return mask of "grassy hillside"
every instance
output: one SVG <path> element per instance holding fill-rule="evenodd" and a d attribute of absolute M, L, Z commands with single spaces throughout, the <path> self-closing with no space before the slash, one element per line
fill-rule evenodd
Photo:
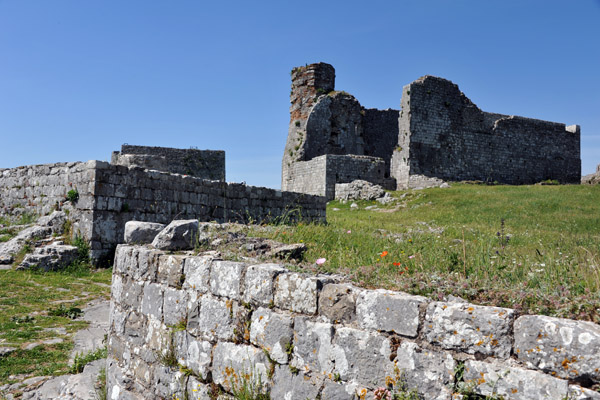
<path fill-rule="evenodd" d="M 600 186 L 494 186 L 455 184 L 450 188 L 398 192 L 392 193 L 399 201 L 391 206 L 382 206 L 375 202 L 357 202 L 359 209 L 352 210 L 349 203 L 330 202 L 327 211 L 328 225 L 302 224 L 296 227 L 281 226 L 272 231 L 271 237 L 284 242 L 305 242 L 309 248 L 306 258 L 309 263 L 324 257 L 326 262 L 313 268 L 323 271 L 345 273 L 362 286 L 392 288 L 442 299 L 446 295 L 459 296 L 478 303 L 513 307 L 525 313 L 537 313 L 589 320 L 600 321 Z M 375 204 L 378 209 L 364 209 Z"/>

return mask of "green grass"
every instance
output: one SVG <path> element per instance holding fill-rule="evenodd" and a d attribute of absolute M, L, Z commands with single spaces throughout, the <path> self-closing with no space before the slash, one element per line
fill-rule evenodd
<path fill-rule="evenodd" d="M 451 188 L 396 192 L 392 194 L 401 200 L 394 205 L 384 207 L 375 202 L 358 202 L 360 210 L 350 210 L 350 203 L 331 202 L 327 209 L 327 225 L 305 224 L 275 227 L 269 232 L 255 231 L 255 235 L 267 236 L 286 243 L 303 242 L 309 247 L 304 259 L 312 264 L 317 258 L 326 258 L 327 262 L 313 269 L 324 272 L 344 273 L 362 286 L 391 288 L 440 299 L 451 294 L 477 303 L 512 307 L 524 313 L 538 313 L 600 322 L 600 186 L 575 185 L 495 186 L 453 184 Z M 363 210 L 367 205 L 377 205 L 381 210 Z"/>
<path fill-rule="evenodd" d="M 92 272 L 88 269 L 81 268 L 70 272 L 50 272 L 16 271 L 12 270 L 0 271 L 0 346 L 16 347 L 18 350 L 0 359 L 0 385 L 11 382 L 9 375 L 24 374 L 32 376 L 66 374 L 69 370 L 67 364 L 72 346 L 71 334 L 89 325 L 84 321 L 71 319 L 72 313 L 60 313 L 54 311 L 63 309 L 67 310 L 83 306 L 92 299 L 101 298 L 109 299 L 112 270 L 108 269 Z M 41 345 L 29 351 L 23 349 L 27 344 L 40 342 L 55 337 L 62 337 L 65 342 L 53 345 Z M 65 328 L 67 334 L 59 334 L 51 329 Z"/>

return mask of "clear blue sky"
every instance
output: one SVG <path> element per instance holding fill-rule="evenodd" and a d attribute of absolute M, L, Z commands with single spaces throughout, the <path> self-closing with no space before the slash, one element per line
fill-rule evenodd
<path fill-rule="evenodd" d="M 450 79 L 483 110 L 582 125 L 582 173 L 591 173 L 600 161 L 600 1 L 507 0 L 313 1 L 85 0 L 0 0 L 0 167 L 67 161 L 105 160 L 124 143 L 189 148 L 226 150 L 227 180 L 280 188 L 281 162 L 289 118 L 290 70 L 295 66 L 322 61 L 334 65 L 337 75 L 336 88 L 353 93 L 365 107 L 399 108 L 402 86 L 428 73 Z"/>

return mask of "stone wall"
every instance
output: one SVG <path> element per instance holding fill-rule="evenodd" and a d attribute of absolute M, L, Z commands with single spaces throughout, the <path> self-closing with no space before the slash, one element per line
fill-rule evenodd
<path fill-rule="evenodd" d="M 467 180 L 496 181 L 508 184 L 530 184 L 549 179 L 555 179 L 562 183 L 579 183 L 581 174 L 580 147 L 580 131 L 578 126 L 568 126 L 564 124 L 519 117 L 483 112 L 464 95 L 454 83 L 444 79 L 430 76 L 426 76 L 404 87 L 401 111 L 398 155 L 394 157 L 396 165 L 391 168 L 400 187 L 415 187 L 411 182 L 407 185 L 406 174 L 446 180 Z"/>
<path fill-rule="evenodd" d="M 294 162 L 289 168 L 288 180 L 285 186 L 287 191 L 323 196 L 328 200 L 334 200 L 336 183 L 348 183 L 360 179 L 390 188 L 393 184 L 390 180 L 385 178 L 386 166 L 384 160 L 378 157 L 351 155 L 336 155 L 329 154 L 317 157 L 307 161 Z"/>
<path fill-rule="evenodd" d="M 225 182 L 201 179 L 195 177 L 110 164 L 102 161 L 90 161 L 86 163 L 66 163 L 31 166 L 0 170 L 0 215 L 16 215 L 23 212 L 45 215 L 55 208 L 60 208 L 67 203 L 66 197 L 69 190 L 77 190 L 79 199 L 69 206 L 72 211 L 69 216 L 72 222 L 72 233 L 80 235 L 90 243 L 92 260 L 111 259 L 116 245 L 122 242 L 125 223 L 131 220 L 166 223 L 176 219 L 198 219 L 202 221 L 214 221 L 257 222 L 288 218 L 292 221 L 300 218 L 306 221 L 325 222 L 326 200 L 321 197 Z"/>
<path fill-rule="evenodd" d="M 592 323 L 540 316 L 518 316 L 513 309 L 480 306 L 459 302 L 441 302 L 393 291 L 360 289 L 334 276 L 314 276 L 291 272 L 276 264 L 249 265 L 201 256 L 168 254 L 143 246 L 119 245 L 116 254 L 112 286 L 107 379 L 108 399 L 213 399 L 221 392 L 219 399 L 232 399 L 226 396 L 245 379 L 255 382 L 260 380 L 272 399 L 300 400 L 311 399 L 331 400 L 370 399 L 375 388 L 394 382 L 416 390 L 426 399 L 452 399 L 456 385 L 469 385 L 480 395 L 501 395 L 505 399 L 531 400 L 542 399 L 600 399 L 600 393 L 583 388 L 600 382 L 600 327 Z"/>
<path fill-rule="evenodd" d="M 121 146 L 121 151 L 116 151 L 112 153 L 111 160 L 111 164 L 126 166 L 135 166 L 147 169 L 157 170 L 185 175 L 190 175 L 196 177 L 205 179 L 225 181 L 225 152 L 221 151 L 190 149 L 181 149 L 160 147 L 125 145 Z"/>
<path fill-rule="evenodd" d="M 42 216 L 65 207 L 69 209 L 73 233 L 81 235 L 86 238 L 90 238 L 92 233 L 92 227 L 94 200 L 95 161 L 85 163 L 77 162 L 25 166 L 9 169 L 0 169 L 0 216 L 11 217 L 16 217 L 25 213 Z M 70 190 L 77 191 L 79 198 L 77 202 L 71 203 L 67 201 L 67 195 Z"/>

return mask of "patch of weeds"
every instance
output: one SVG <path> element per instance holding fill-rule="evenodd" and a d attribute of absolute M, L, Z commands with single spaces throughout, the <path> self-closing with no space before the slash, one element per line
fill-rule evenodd
<path fill-rule="evenodd" d="M 67 192 L 66 199 L 73 204 L 75 204 L 79 199 L 79 194 L 77 190 L 76 189 L 72 189 Z"/>
<path fill-rule="evenodd" d="M 93 361 L 101 359 L 106 358 L 107 354 L 107 348 L 103 347 L 89 352 L 86 354 L 76 353 L 72 366 L 69 369 L 69 373 L 74 374 L 81 373 L 86 365 Z"/>
<path fill-rule="evenodd" d="M 35 318 L 31 316 L 27 315 L 25 316 L 13 316 L 11 317 L 11 321 L 18 325 L 21 324 L 23 324 L 35 322 Z"/>
<path fill-rule="evenodd" d="M 170 330 L 169 332 L 165 350 L 160 352 L 157 355 L 158 361 L 162 364 L 166 366 L 173 367 L 178 367 L 178 360 L 176 355 L 175 344 L 175 335 L 173 330 Z"/>
<path fill-rule="evenodd" d="M 262 381 L 261 375 L 256 373 L 254 369 L 248 373 L 244 372 L 240 374 L 236 373 L 232 367 L 226 367 L 226 383 L 228 383 L 231 389 L 234 399 L 239 400 L 269 400 L 270 396 Z"/>
<path fill-rule="evenodd" d="M 80 308 L 73 306 L 66 307 L 64 304 L 60 304 L 59 307 L 49 310 L 48 313 L 49 316 L 55 316 L 64 317 L 72 319 L 76 319 L 84 313 Z"/>
<path fill-rule="evenodd" d="M 24 260 L 25 256 L 33 251 L 33 248 L 30 242 L 26 242 L 26 244 L 22 247 L 20 251 L 14 255 L 14 258 L 13 265 L 19 265 Z"/>
<path fill-rule="evenodd" d="M 95 389 L 95 400 L 106 400 L 108 399 L 107 395 L 106 378 L 106 371 L 105 367 L 102 367 L 99 372 L 98 376 L 97 376 L 94 389 Z"/>
<path fill-rule="evenodd" d="M 0 235 L 0 243 L 9 241 L 15 235 L 6 234 L 2 234 L 4 235 Z"/>

